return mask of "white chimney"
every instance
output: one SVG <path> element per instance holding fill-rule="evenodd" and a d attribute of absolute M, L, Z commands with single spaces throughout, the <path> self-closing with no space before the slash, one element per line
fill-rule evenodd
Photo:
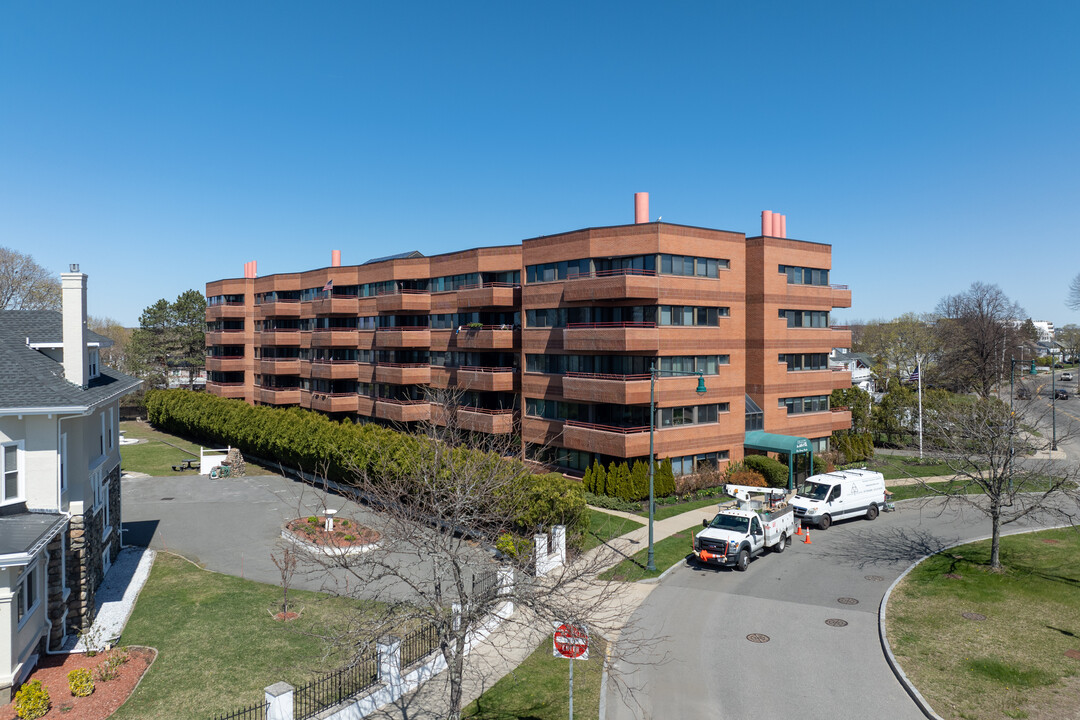
<path fill-rule="evenodd" d="M 80 272 L 78 264 L 71 264 L 69 273 L 61 273 L 62 296 L 63 364 L 65 377 L 68 381 L 85 388 L 89 380 L 89 356 L 87 346 L 87 276 Z"/>

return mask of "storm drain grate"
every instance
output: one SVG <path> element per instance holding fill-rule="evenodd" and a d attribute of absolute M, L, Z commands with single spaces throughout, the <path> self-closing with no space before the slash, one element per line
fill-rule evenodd
<path fill-rule="evenodd" d="M 880 582 L 885 580 L 885 576 L 875 575 L 866 575 L 865 578 L 866 580 L 874 582 Z"/>
<path fill-rule="evenodd" d="M 854 598 L 848 597 L 842 597 L 837 599 L 838 603 L 846 605 L 855 605 L 859 603 L 859 600 Z"/>
<path fill-rule="evenodd" d="M 753 633 L 746 636 L 747 640 L 754 643 L 766 643 L 770 641 L 770 637 L 764 634 L 758 633 Z"/>
<path fill-rule="evenodd" d="M 975 612 L 965 612 L 960 615 L 968 620 L 977 621 L 981 621 L 986 620 L 986 616 L 983 614 Z"/>
<path fill-rule="evenodd" d="M 825 624 L 832 627 L 844 627 L 848 625 L 848 622 L 842 619 L 834 618 L 830 618 L 825 621 Z"/>
<path fill-rule="evenodd" d="M 159 499 L 161 500 L 159 501 L 168 501 L 175 500 L 175 497 L 164 497 Z"/>

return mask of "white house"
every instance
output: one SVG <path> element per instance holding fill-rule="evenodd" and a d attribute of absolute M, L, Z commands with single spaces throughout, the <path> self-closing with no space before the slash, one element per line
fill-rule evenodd
<path fill-rule="evenodd" d="M 119 399 L 137 389 L 140 381 L 99 365 L 99 349 L 112 341 L 87 330 L 86 277 L 74 264 L 62 277 L 62 311 L 0 311 L 0 575 L 0 703 L 5 702 L 43 654 L 60 648 L 70 634 L 89 626 L 93 619 L 95 593 L 120 549 L 120 459 L 118 447 Z"/>
<path fill-rule="evenodd" d="M 876 384 L 871 368 L 871 359 L 866 354 L 854 353 L 849 350 L 835 347 L 830 354 L 828 363 L 831 369 L 844 370 L 851 372 L 852 385 L 872 394 L 876 391 Z"/>

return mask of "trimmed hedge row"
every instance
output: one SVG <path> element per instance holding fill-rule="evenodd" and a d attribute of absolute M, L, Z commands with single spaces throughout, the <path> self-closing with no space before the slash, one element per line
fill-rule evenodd
<path fill-rule="evenodd" d="M 586 469 L 582 483 L 588 493 L 616 498 L 622 501 L 639 501 L 649 498 L 648 465 L 638 460 L 631 469 L 627 462 L 616 464 L 613 460 L 606 469 L 595 458 L 593 465 Z M 654 464 L 654 497 L 665 497 L 675 493 L 675 482 L 670 458 Z"/>
<path fill-rule="evenodd" d="M 206 393 L 178 389 L 148 391 L 146 401 L 149 422 L 163 430 L 213 444 L 226 444 L 240 449 L 243 453 L 277 461 L 287 467 L 303 470 L 345 485 L 353 485 L 357 472 L 407 485 L 415 480 L 418 459 L 431 459 L 434 445 L 429 439 L 368 423 L 336 422 L 319 413 L 295 407 L 283 408 L 252 406 L 243 401 L 222 398 Z M 565 524 L 571 537 L 582 534 L 589 521 L 582 485 L 559 474 L 532 475 L 518 462 L 468 448 L 454 448 L 445 452 L 440 475 L 446 483 L 452 482 L 455 468 L 504 465 L 508 478 L 529 484 L 524 493 L 508 491 L 507 496 L 526 497 L 517 507 L 498 508 L 523 534 L 547 529 L 556 524 Z M 505 499 L 491 498 L 492 503 L 501 504 Z"/>

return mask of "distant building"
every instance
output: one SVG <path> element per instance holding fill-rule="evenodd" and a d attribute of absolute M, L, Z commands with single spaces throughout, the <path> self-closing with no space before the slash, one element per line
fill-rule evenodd
<path fill-rule="evenodd" d="M 829 362 L 830 368 L 837 370 L 843 370 L 851 373 L 851 384 L 871 394 L 876 393 L 876 383 L 871 368 L 872 361 L 869 356 L 861 353 L 854 353 L 847 349 L 835 348 L 830 355 Z"/>
<path fill-rule="evenodd" d="M 1053 323 L 1048 321 L 1033 321 L 1033 324 L 1038 332 L 1039 336 L 1037 340 L 1045 342 L 1054 340 L 1055 329 Z"/>
<path fill-rule="evenodd" d="M 100 350 L 112 342 L 86 329 L 86 276 L 74 266 L 61 276 L 63 311 L 0 311 L 0 365 L 4 370 L 0 389 L 0 649 L 0 704 L 7 701 L 11 688 L 22 681 L 46 651 L 59 649 L 70 635 L 90 626 L 93 619 L 95 594 L 121 546 L 120 467 L 118 431 L 120 397 L 137 390 L 140 381 L 100 365 Z"/>

